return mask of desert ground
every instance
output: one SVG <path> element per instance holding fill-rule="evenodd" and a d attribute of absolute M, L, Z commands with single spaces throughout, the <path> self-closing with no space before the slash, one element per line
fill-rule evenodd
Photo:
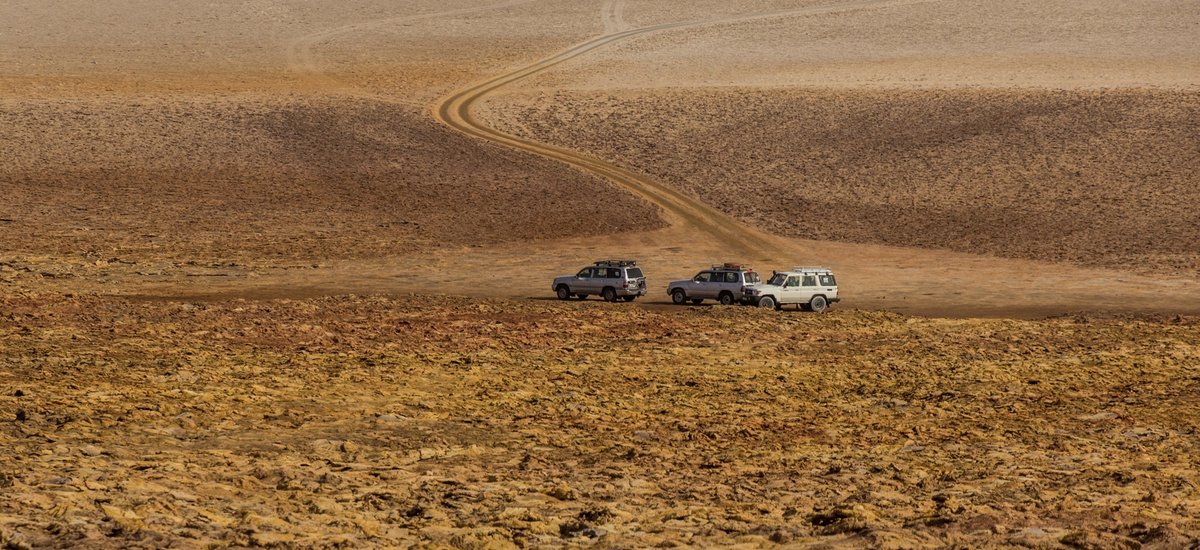
<path fill-rule="evenodd" d="M 755 0 L 516 0 L 113 2 L 10 0 L 0 7 L 0 547 L 213 547 L 878 546 L 1184 547 L 1200 543 L 1197 385 L 1200 375 L 1200 7 L 1187 1 Z M 664 282 L 730 259 L 751 262 L 761 271 L 813 264 L 834 268 L 844 300 L 827 314 L 668 304 Z M 636 257 L 650 278 L 651 294 L 632 304 L 552 301 L 548 281 L 601 257 Z"/>

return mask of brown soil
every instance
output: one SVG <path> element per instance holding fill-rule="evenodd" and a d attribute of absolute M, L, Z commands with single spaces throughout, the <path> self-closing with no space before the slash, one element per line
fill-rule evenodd
<path fill-rule="evenodd" d="M 3 298 L 0 334 L 0 463 L 0 539 L 11 545 L 151 546 L 436 544 L 457 546 L 603 543 L 626 546 L 842 542 L 893 547 L 1012 544 L 1176 547 L 1200 537 L 1197 465 L 1197 377 L 1200 319 L 1071 317 L 1037 322 L 924 320 L 889 314 L 845 311 L 819 316 L 738 308 L 678 308 L 655 312 L 602 303 L 477 302 L 421 296 L 192 304 L 25 295 Z"/>
<path fill-rule="evenodd" d="M 679 92 L 563 93 L 493 99 L 483 118 L 511 133 L 595 154 L 669 184 L 768 232 L 802 238 L 933 248 L 1154 272 L 1195 274 L 1200 267 L 1200 195 L 1194 176 L 1200 172 L 1200 137 L 1192 121 L 1200 119 L 1200 93 L 1140 90 L 1100 91 L 973 90 L 871 91 L 781 90 L 692 90 Z"/>
<path fill-rule="evenodd" d="M 549 234 L 566 236 L 650 230 L 663 225 L 652 206 L 626 194 L 615 193 L 600 179 L 448 132 L 414 108 L 363 99 L 299 98 L 294 100 L 142 98 L 102 100 L 10 101 L 0 104 L 0 148 L 7 152 L 1 169 L 0 242 L 10 243 L 5 253 L 118 258 L 124 261 L 172 260 L 253 263 L 394 256 L 419 248 L 518 241 Z M 512 216 L 514 211 L 537 211 L 539 216 Z M 606 196 L 603 203 L 580 198 Z"/>

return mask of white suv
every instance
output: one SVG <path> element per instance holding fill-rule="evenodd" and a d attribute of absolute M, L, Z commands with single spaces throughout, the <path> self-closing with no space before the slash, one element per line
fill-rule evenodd
<path fill-rule="evenodd" d="M 796 304 L 799 308 L 819 312 L 825 311 L 831 303 L 839 302 L 837 282 L 830 269 L 819 267 L 794 267 L 791 271 L 775 272 L 765 284 L 752 286 L 745 289 L 744 294 L 746 301 L 761 307 L 780 309 L 785 304 Z"/>
<path fill-rule="evenodd" d="M 706 299 L 716 299 L 723 305 L 730 305 L 740 301 L 744 302 L 744 289 L 748 286 L 760 284 L 759 275 L 752 268 L 732 263 L 727 263 L 722 265 L 715 265 L 710 269 L 701 271 L 691 279 L 673 281 L 668 284 L 668 293 L 675 304 L 683 304 L 689 300 L 694 304 L 700 304 Z"/>

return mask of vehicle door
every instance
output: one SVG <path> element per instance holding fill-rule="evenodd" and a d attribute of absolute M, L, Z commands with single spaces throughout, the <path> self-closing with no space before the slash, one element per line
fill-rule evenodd
<path fill-rule="evenodd" d="M 779 304 L 791 304 L 800 303 L 802 294 L 800 283 L 801 279 L 801 275 L 789 275 L 785 281 L 781 290 L 781 294 Z"/>
<path fill-rule="evenodd" d="M 722 280 L 719 286 L 717 297 L 723 292 L 728 292 L 732 294 L 735 299 L 740 298 L 742 285 L 741 278 L 741 273 L 736 271 L 729 271 L 722 274 Z"/>
<path fill-rule="evenodd" d="M 821 287 L 818 286 L 818 279 L 817 274 L 813 273 L 802 274 L 801 281 L 801 290 L 798 296 L 799 303 L 807 303 L 816 295 L 821 292 Z"/>
<path fill-rule="evenodd" d="M 696 275 L 689 284 L 687 295 L 691 298 L 712 298 L 710 285 L 713 272 L 703 271 Z"/>
<path fill-rule="evenodd" d="M 605 287 L 612 287 L 616 290 L 621 290 L 623 285 L 623 276 L 622 269 L 610 267 L 606 269 L 602 268 L 600 269 L 603 273 L 603 277 L 598 280 L 598 287 L 601 291 Z"/>
<path fill-rule="evenodd" d="M 572 287 L 573 292 L 579 294 L 596 294 L 597 290 L 595 287 L 595 272 L 597 268 L 588 267 L 583 269 L 576 275 L 576 279 Z"/>

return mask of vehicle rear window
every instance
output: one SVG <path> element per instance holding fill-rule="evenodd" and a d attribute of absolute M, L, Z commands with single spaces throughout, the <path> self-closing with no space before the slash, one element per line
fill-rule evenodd
<path fill-rule="evenodd" d="M 832 274 L 820 274 L 820 284 L 823 286 L 836 286 L 836 280 Z"/>
<path fill-rule="evenodd" d="M 643 274 L 640 268 L 627 268 L 627 274 L 628 278 L 634 278 L 634 279 L 643 277 Z"/>

